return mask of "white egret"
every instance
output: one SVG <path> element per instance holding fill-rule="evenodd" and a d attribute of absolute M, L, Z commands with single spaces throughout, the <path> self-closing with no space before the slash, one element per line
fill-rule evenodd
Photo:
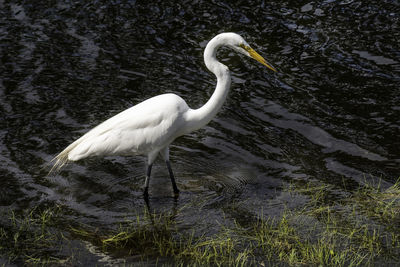
<path fill-rule="evenodd" d="M 179 193 L 169 160 L 169 146 L 176 138 L 205 126 L 217 113 L 226 99 L 231 83 L 230 71 L 228 67 L 218 61 L 216 57 L 217 50 L 222 46 L 227 46 L 240 53 L 253 58 L 270 69 L 276 71 L 273 67 L 266 62 L 264 58 L 251 48 L 247 42 L 239 35 L 234 33 L 221 33 L 214 37 L 207 45 L 204 52 L 204 61 L 206 66 L 217 78 L 217 85 L 210 99 L 201 107 L 197 109 L 191 109 L 183 99 L 177 95 L 169 93 L 156 96 L 146 100 L 110 118 L 88 132 L 67 147 L 51 161 L 55 163 L 50 172 L 58 170 L 69 161 L 75 161 L 89 157 L 96 156 L 125 155 L 147 155 L 147 169 L 144 188 L 144 197 L 148 198 L 149 181 L 153 162 L 160 153 L 163 157 L 167 166 L 175 195 Z"/>

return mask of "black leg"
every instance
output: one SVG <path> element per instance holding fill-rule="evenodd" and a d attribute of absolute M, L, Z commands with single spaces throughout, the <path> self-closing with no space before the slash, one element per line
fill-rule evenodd
<path fill-rule="evenodd" d="M 179 191 L 176 184 L 173 172 L 170 164 L 168 160 L 167 159 L 166 163 L 169 173 L 173 188 L 173 189 L 175 196 L 178 196 L 179 192 Z"/>
<path fill-rule="evenodd" d="M 148 164 L 147 171 L 145 181 L 144 191 L 143 193 L 146 203 L 148 203 L 148 195 L 149 197 L 148 193 L 149 183 L 151 173 L 152 165 L 151 163 L 149 166 Z"/>

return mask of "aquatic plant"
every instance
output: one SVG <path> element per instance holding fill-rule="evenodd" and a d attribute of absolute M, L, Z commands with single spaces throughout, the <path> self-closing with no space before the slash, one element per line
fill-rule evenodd
<path fill-rule="evenodd" d="M 301 206 L 294 208 L 283 207 L 281 216 L 272 217 L 260 214 L 249 217 L 244 221 L 235 220 L 233 226 L 222 225 L 217 233 L 211 234 L 179 229 L 175 215 L 168 213 L 150 213 L 146 211 L 143 215 L 137 215 L 134 220 L 124 220 L 114 229 L 98 229 L 80 223 L 60 224 L 61 210 L 59 206 L 48 208 L 34 208 L 18 214 L 10 210 L 0 228 L 0 250 L 10 263 L 41 264 L 53 263 L 74 264 L 74 255 L 65 256 L 59 251 L 72 240 L 80 240 L 88 242 L 105 255 L 120 259 L 136 257 L 138 263 L 145 264 L 149 262 L 167 266 L 202 266 L 206 265 L 225 266 L 246 266 L 250 265 L 263 266 L 287 264 L 291 266 L 304 265 L 347 266 L 358 266 L 393 263 L 399 260 L 400 250 L 400 183 L 398 182 L 386 189 L 366 183 L 343 197 L 332 196 L 337 192 L 332 185 L 325 185 L 318 182 L 292 182 L 284 190 L 295 199 L 299 196 L 306 197 L 307 201 Z M 233 210 L 237 204 L 233 203 L 229 205 Z M 182 208 L 194 208 L 189 205 Z"/>

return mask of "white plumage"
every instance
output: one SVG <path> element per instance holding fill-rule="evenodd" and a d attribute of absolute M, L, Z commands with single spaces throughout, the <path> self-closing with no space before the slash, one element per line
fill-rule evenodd
<path fill-rule="evenodd" d="M 213 38 L 207 45 L 204 54 L 204 60 L 208 69 L 217 76 L 217 85 L 213 94 L 207 103 L 199 109 L 190 109 L 182 98 L 174 94 L 165 94 L 153 97 L 142 102 L 114 116 L 95 127 L 71 144 L 52 160 L 56 162 L 50 172 L 60 169 L 67 161 L 75 161 L 89 157 L 96 156 L 125 155 L 147 155 L 147 169 L 144 193 L 147 199 L 149 181 L 152 164 L 160 152 L 166 161 L 175 194 L 177 195 L 179 191 L 176 185 L 169 159 L 169 144 L 178 137 L 202 127 L 214 117 L 224 102 L 228 93 L 231 79 L 229 69 L 215 58 L 218 47 L 225 45 L 241 53 L 253 58 L 275 71 L 263 58 L 252 49 L 242 37 L 234 33 L 222 33 Z"/>
<path fill-rule="evenodd" d="M 134 106 L 118 114 L 102 123 L 93 129 L 70 145 L 71 149 L 68 154 L 68 160 L 74 161 L 91 156 L 112 155 L 131 155 L 155 153 L 170 143 L 178 136 L 185 120 L 184 115 L 189 108 L 184 101 L 180 97 L 173 94 L 164 94 L 149 99 Z"/>

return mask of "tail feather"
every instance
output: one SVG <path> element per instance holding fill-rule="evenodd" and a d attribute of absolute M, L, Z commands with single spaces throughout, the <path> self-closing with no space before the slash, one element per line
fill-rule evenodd
<path fill-rule="evenodd" d="M 110 129 L 113 127 L 105 127 L 101 128 L 98 126 L 105 125 L 108 121 L 108 124 L 112 123 L 113 121 L 108 120 L 97 126 L 82 136 L 67 147 L 60 153 L 50 161 L 50 164 L 53 164 L 48 174 L 49 175 L 59 172 L 61 168 L 65 165 L 70 161 L 74 161 L 83 157 L 74 158 L 74 156 L 72 160 L 70 158 L 70 154 L 77 146 L 90 139 L 91 138 L 98 136 L 108 131 L 108 129 Z"/>
<path fill-rule="evenodd" d="M 69 158 L 69 154 L 79 143 L 79 138 L 78 140 L 71 144 L 66 148 L 50 161 L 50 164 L 53 164 L 48 174 L 49 175 L 56 173 L 58 173 L 61 169 L 64 166 L 70 161 Z"/>
<path fill-rule="evenodd" d="M 58 173 L 65 164 L 67 164 L 68 160 L 68 154 L 65 154 L 61 153 L 58 155 L 49 162 L 53 164 L 53 165 L 50 170 L 48 174 L 49 175 L 51 175 L 55 173 Z"/>

